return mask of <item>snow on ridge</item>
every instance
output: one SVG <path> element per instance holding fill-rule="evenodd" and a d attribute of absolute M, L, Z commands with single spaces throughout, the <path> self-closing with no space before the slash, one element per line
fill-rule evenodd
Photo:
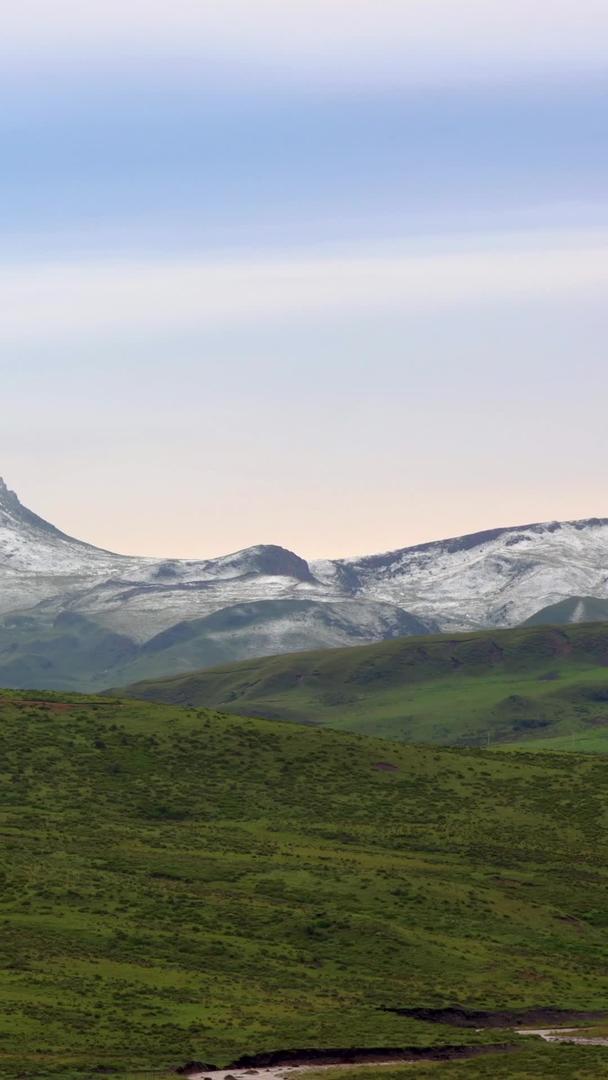
<path fill-rule="evenodd" d="M 589 594 L 605 598 L 608 594 L 608 521 L 599 519 L 559 523 L 543 531 L 540 527 L 502 530 L 480 544 L 467 544 L 455 547 L 439 543 L 433 550 L 405 549 L 396 564 L 376 567 L 363 560 L 354 566 L 359 578 L 361 591 L 402 604 L 422 619 L 436 613 L 445 629 L 480 627 L 486 625 L 512 625 L 522 621 L 548 604 L 573 595 Z"/>
<path fill-rule="evenodd" d="M 494 529 L 359 558 L 306 561 L 296 554 L 276 545 L 261 544 L 217 558 L 204 560 L 158 559 L 114 554 L 70 538 L 21 505 L 16 495 L 0 480 L 0 612 L 24 610 L 43 603 L 50 611 L 74 610 L 144 640 L 181 620 L 198 618 L 235 604 L 269 600 L 305 599 L 332 604 L 352 604 L 353 616 L 372 633 L 380 633 L 380 605 L 411 613 L 427 624 L 451 631 L 517 624 L 548 605 L 576 595 L 608 598 L 608 519 L 540 523 Z"/>
<path fill-rule="evenodd" d="M 608 518 L 589 518 L 561 521 L 555 520 L 510 526 L 504 526 L 421 543 L 370 555 L 352 556 L 335 560 L 318 560 L 319 566 L 331 563 L 335 566 L 353 567 L 398 561 L 403 557 L 407 558 L 442 551 L 449 553 L 483 546 L 510 534 L 522 534 L 522 540 L 538 535 L 552 534 L 571 526 L 578 531 L 595 526 L 608 526 Z"/>

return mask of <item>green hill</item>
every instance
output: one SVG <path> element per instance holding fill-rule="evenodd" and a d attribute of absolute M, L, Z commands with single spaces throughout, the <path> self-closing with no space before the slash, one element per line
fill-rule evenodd
<path fill-rule="evenodd" d="M 575 596 L 545 607 L 526 620 L 523 625 L 527 626 L 542 625 L 561 625 L 571 623 L 607 622 L 608 618 L 608 600 L 595 597 L 581 597 Z"/>
<path fill-rule="evenodd" d="M 57 616 L 38 612 L 34 615 L 27 613 L 15 613 L 0 618 L 0 686 L 33 688 L 81 690 L 102 689 L 112 681 L 112 673 L 128 669 L 129 663 L 136 661 L 139 653 L 138 646 L 128 637 L 106 629 L 76 613 L 66 612 Z"/>
<path fill-rule="evenodd" d="M 43 608 L 10 614 L 0 618 L 0 686 L 16 688 L 37 688 L 89 693 L 100 692 L 109 686 L 191 671 L 252 656 L 266 655 L 279 647 L 284 651 L 352 644 L 382 637 L 425 633 L 429 629 L 420 620 L 390 604 L 345 602 L 321 603 L 312 599 L 281 599 L 233 604 L 200 618 L 179 622 L 140 643 L 72 610 L 56 614 Z"/>
<path fill-rule="evenodd" d="M 455 1005 L 487 1009 L 536 1005 L 587 1009 L 608 1008 L 608 948 L 606 934 L 608 764 L 601 756 L 504 754 L 400 745 L 311 727 L 119 700 L 6 692 L 0 695 L 0 880 L 1 974 L 0 1069 L 6 1075 L 43 1076 L 62 1069 L 88 1077 L 96 1071 L 174 1065 L 192 1058 L 222 1064 L 244 1053 L 301 1046 L 405 1046 L 506 1039 L 503 1033 L 456 1029 L 402 1016 L 385 1009 Z"/>
<path fill-rule="evenodd" d="M 559 749 L 608 749 L 608 624 L 484 631 L 479 633 L 404 638 L 367 646 L 267 657 L 162 680 L 138 683 L 128 689 L 131 696 L 170 703 L 211 706 L 230 711 L 324 725 L 406 741 L 459 745 L 534 744 L 550 746 L 554 738 Z"/>

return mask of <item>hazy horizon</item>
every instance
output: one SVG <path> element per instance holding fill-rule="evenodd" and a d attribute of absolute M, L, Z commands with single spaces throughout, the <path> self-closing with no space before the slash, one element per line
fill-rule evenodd
<path fill-rule="evenodd" d="M 3 18 L 0 78 L 7 103 L 0 121 L 3 140 L 0 278 L 3 420 L 0 431 L 0 472 L 26 505 L 71 535 L 128 554 L 208 558 L 259 543 L 277 543 L 310 558 L 374 553 L 505 525 L 608 515 L 605 478 L 608 315 L 608 230 L 605 47 L 608 7 L 597 0 L 502 4 L 499 0 L 326 0 L 176 1 L 170 10 L 157 0 L 81 5 L 26 0 Z"/>
<path fill-rule="evenodd" d="M 344 552 L 339 555 L 328 552 L 311 554 L 306 552 L 295 551 L 300 555 L 309 560 L 328 558 L 344 558 L 387 553 L 399 549 L 435 541 L 449 540 L 476 533 L 512 528 L 524 528 L 532 525 L 549 524 L 557 520 L 592 520 L 598 515 L 587 515 L 587 518 L 567 519 L 550 518 L 534 521 L 530 520 L 526 521 L 499 522 L 495 524 L 458 533 L 424 537 L 411 543 L 399 544 L 392 547 L 372 550 Z M 116 554 L 140 556 L 192 559 L 217 557 L 234 554 L 243 549 L 239 548 L 207 553 L 203 556 L 194 553 L 184 555 L 169 551 L 146 552 L 137 550 L 129 551 L 121 549 L 106 548 Z M 74 539 L 102 548 L 105 547 L 93 538 L 70 533 L 57 521 L 51 517 L 46 521 Z M 16 495 L 27 509 L 36 513 L 36 508 L 22 499 L 19 492 L 6 483 L 6 478 L 0 475 L 0 489 L 4 481 L 9 492 Z M 278 545 L 276 540 L 268 538 L 248 546 Z"/>

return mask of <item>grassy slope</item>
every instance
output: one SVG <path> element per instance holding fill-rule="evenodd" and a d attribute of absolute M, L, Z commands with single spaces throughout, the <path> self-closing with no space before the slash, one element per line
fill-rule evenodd
<path fill-rule="evenodd" d="M 57 1067 L 161 1065 L 196 1057 L 222 1063 L 246 1052 L 301 1045 L 404 1045 L 503 1037 L 426 1025 L 382 1011 L 378 1007 L 459 1004 L 490 1008 L 536 1004 L 585 1008 L 608 1007 L 608 923 L 607 762 L 592 756 L 514 755 L 399 745 L 313 728 L 130 702 L 53 697 L 43 704 L 11 692 L 0 697 L 2 974 L 0 978 L 0 1070 L 38 1076 Z"/>
<path fill-rule="evenodd" d="M 43 688 L 91 693 L 116 685 L 230 663 L 248 656 L 267 655 L 280 645 L 282 652 L 369 640 L 370 629 L 356 623 L 362 616 L 360 607 L 347 603 L 332 604 L 302 599 L 295 600 L 279 599 L 231 605 L 202 618 L 178 622 L 142 644 L 100 625 L 93 620 L 71 611 L 58 615 L 44 611 L 10 614 L 0 619 L 0 686 L 19 688 Z M 425 633 L 425 625 L 404 611 L 397 616 L 397 610 L 388 605 L 391 626 L 403 634 Z"/>
<path fill-rule="evenodd" d="M 527 619 L 523 625 L 527 626 L 542 625 L 559 625 L 571 622 L 579 623 L 584 622 L 605 622 L 608 618 L 608 600 L 595 597 L 580 597 L 574 596 L 543 608 Z"/>
<path fill-rule="evenodd" d="M 579 1047 L 571 1045 L 543 1045 L 530 1039 L 518 1052 L 497 1054 L 473 1060 L 395 1067 L 372 1067 L 313 1072 L 306 1074 L 306 1080 L 602 1080 L 608 1076 L 608 1048 L 592 1047 Z"/>
<path fill-rule="evenodd" d="M 563 739 L 562 748 L 571 748 L 571 732 L 584 732 L 593 739 L 584 748 L 608 750 L 608 624 L 593 624 L 555 628 L 539 627 L 468 634 L 405 638 L 369 646 L 268 657 L 158 681 L 138 684 L 129 691 L 149 700 L 212 706 L 242 713 L 316 723 L 403 740 L 470 745 L 484 745 L 489 731 L 492 743 L 555 737 Z"/>
<path fill-rule="evenodd" d="M 112 678 L 111 672 L 121 669 L 138 654 L 138 647 L 126 636 L 107 630 L 88 619 L 73 613 L 64 613 L 60 616 L 15 614 L 0 619 L 0 686 L 37 687 L 77 690 L 106 687 Z"/>

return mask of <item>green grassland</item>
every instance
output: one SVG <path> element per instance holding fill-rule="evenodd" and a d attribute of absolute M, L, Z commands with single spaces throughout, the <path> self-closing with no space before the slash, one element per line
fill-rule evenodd
<path fill-rule="evenodd" d="M 608 763 L 600 755 L 494 754 L 481 750 L 410 746 L 305 726 L 108 698 L 0 693 L 0 1070 L 9 1076 L 169 1067 L 192 1058 L 223 1065 L 244 1053 L 293 1047 L 430 1045 L 504 1039 L 504 1033 L 455 1029 L 397 1016 L 383 1008 L 427 1006 L 608 1008 L 608 832 Z"/>
<path fill-rule="evenodd" d="M 528 626 L 545 624 L 554 625 L 560 625 L 572 622 L 605 622 L 608 618 L 608 600 L 595 597 L 588 597 L 574 596 L 543 608 L 527 619 L 523 625 Z"/>
<path fill-rule="evenodd" d="M 608 728 L 596 730 L 587 730 L 581 725 L 575 725 L 571 722 L 565 731 L 566 725 L 562 725 L 562 734 L 549 735 L 545 738 L 527 738 L 525 741 L 499 745 L 500 750 L 506 750 L 547 751 L 589 753 L 608 753 Z"/>
<path fill-rule="evenodd" d="M 572 1045 L 542 1045 L 526 1040 L 526 1044 L 516 1052 L 500 1053 L 472 1060 L 397 1066 L 383 1066 L 308 1072 L 296 1080 L 605 1080 L 608 1076 L 608 1048 L 598 1047 L 580 1047 Z"/>
<path fill-rule="evenodd" d="M 564 627 L 536 627 L 468 634 L 402 638 L 367 646 L 265 657 L 162 680 L 135 684 L 128 693 L 145 699 L 196 706 L 204 705 L 230 711 L 317 724 L 405 741 L 467 746 L 522 744 L 544 748 L 570 749 L 608 750 L 608 624 L 590 624 Z"/>

